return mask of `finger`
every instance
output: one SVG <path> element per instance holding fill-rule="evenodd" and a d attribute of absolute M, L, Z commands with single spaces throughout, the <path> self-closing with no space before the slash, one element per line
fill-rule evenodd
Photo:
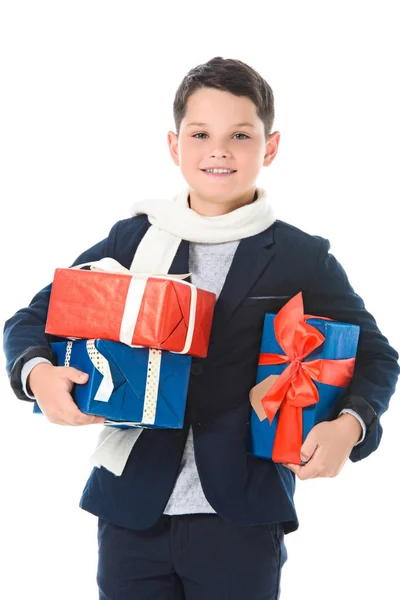
<path fill-rule="evenodd" d="M 68 379 L 73 382 L 77 384 L 84 384 L 88 381 L 89 377 L 89 375 L 73 367 L 65 367 L 65 373 Z"/>
<path fill-rule="evenodd" d="M 103 416 L 88 414 L 81 411 L 78 407 L 71 394 L 67 393 L 62 399 L 61 410 L 57 417 L 62 420 L 67 424 L 76 426 L 94 424 L 101 424 L 105 422 L 105 418 Z"/>
<path fill-rule="evenodd" d="M 91 415 L 92 419 L 89 424 L 103 424 L 105 421 L 105 417 L 99 416 Z"/>
<path fill-rule="evenodd" d="M 319 476 L 320 468 L 319 464 L 315 460 L 311 459 L 310 460 L 306 465 L 300 467 L 298 474 L 299 479 L 304 480 L 312 478 Z"/>
<path fill-rule="evenodd" d="M 315 431 L 311 430 L 303 444 L 300 451 L 300 456 L 301 460 L 305 462 L 310 460 L 313 455 L 318 447 L 317 437 Z"/>
<path fill-rule="evenodd" d="M 290 467 L 286 465 L 284 466 L 289 470 L 290 470 L 296 474 L 294 470 L 295 469 L 293 469 Z"/>
<path fill-rule="evenodd" d="M 75 426 L 84 425 L 93 422 L 93 415 L 88 415 L 82 412 L 78 407 L 70 394 L 68 394 L 64 402 L 61 404 L 60 409 L 57 415 L 57 419 L 64 420 L 67 424 Z"/>
<path fill-rule="evenodd" d="M 70 423 L 58 417 L 53 419 L 47 416 L 47 418 L 50 424 L 68 426 L 70 425 Z"/>
<path fill-rule="evenodd" d="M 287 468 L 290 470 L 296 475 L 298 474 L 297 470 L 289 466 Z"/>
<path fill-rule="evenodd" d="M 282 463 L 285 467 L 292 471 L 296 474 L 297 474 L 299 469 L 299 465 L 294 464 L 290 463 Z"/>
<path fill-rule="evenodd" d="M 95 415 L 87 414 L 82 412 L 78 409 L 75 411 L 65 420 L 69 421 L 71 425 L 80 426 L 88 425 L 93 424 L 100 424 L 104 423 L 105 419 L 104 417 Z"/>
<path fill-rule="evenodd" d="M 92 424 L 95 422 L 95 418 L 97 418 L 93 415 L 88 415 L 84 413 L 80 413 L 82 414 L 76 415 L 74 416 L 73 420 L 73 424 L 77 426 L 82 426 Z"/>

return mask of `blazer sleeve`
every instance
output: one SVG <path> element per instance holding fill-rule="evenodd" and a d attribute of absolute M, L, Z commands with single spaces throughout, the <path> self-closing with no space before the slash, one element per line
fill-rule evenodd
<path fill-rule="evenodd" d="M 353 289 L 343 268 L 333 255 L 329 253 L 330 245 L 328 240 L 315 236 L 321 243 L 313 278 L 304 298 L 305 309 L 308 314 L 318 315 L 361 326 L 353 379 L 347 391 L 339 401 L 337 415 L 345 408 L 353 410 L 361 416 L 367 428 L 366 435 L 363 441 L 354 447 L 349 457 L 354 462 L 363 459 L 377 449 L 382 435 L 381 416 L 388 409 L 390 397 L 394 394 L 400 370 L 398 362 L 399 355 L 395 349 L 389 345 L 388 339 L 381 333 L 373 316 L 367 311 L 363 300 Z"/>
<path fill-rule="evenodd" d="M 6 357 L 6 368 L 12 389 L 19 399 L 34 401 L 24 393 L 21 378 L 21 372 L 25 363 L 33 358 L 42 357 L 55 364 L 55 359 L 50 344 L 60 338 L 45 333 L 45 327 L 52 284 L 50 284 L 36 294 L 28 306 L 17 311 L 11 318 L 7 320 L 4 327 L 3 346 Z M 114 257 L 116 235 L 120 222 L 119 220 L 112 228 L 107 238 L 104 239 L 82 253 L 71 266 L 98 260 L 106 256 Z"/>

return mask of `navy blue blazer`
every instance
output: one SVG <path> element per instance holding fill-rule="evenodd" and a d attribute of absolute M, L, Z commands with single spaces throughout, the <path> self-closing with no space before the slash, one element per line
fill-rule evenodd
<path fill-rule="evenodd" d="M 163 512 L 177 478 L 189 427 L 193 427 L 195 459 L 206 499 L 221 517 L 236 524 L 251 525 L 273 522 L 283 522 L 286 534 L 299 528 L 294 504 L 295 474 L 284 466 L 247 454 L 250 412 L 249 391 L 255 383 L 263 320 L 265 312 L 276 312 L 291 298 L 302 290 L 306 313 L 360 325 L 360 336 L 354 376 L 348 391 L 338 402 L 337 415 L 345 407 L 352 408 L 362 417 L 367 427 L 366 438 L 351 451 L 350 459 L 354 462 L 366 457 L 378 447 L 382 433 L 380 417 L 387 409 L 399 374 L 398 355 L 379 330 L 373 316 L 366 310 L 362 299 L 354 292 L 342 267 L 329 251 L 329 241 L 318 236 L 312 236 L 282 221 L 277 221 L 265 231 L 240 242 L 215 309 L 208 356 L 204 359 L 193 358 L 184 427 L 180 430 L 144 430 L 133 449 L 122 475 L 118 477 L 105 469 L 93 467 L 79 503 L 82 508 L 119 526 L 135 529 L 144 529 L 152 526 Z M 11 384 L 18 398 L 28 400 L 21 387 L 21 368 L 27 360 L 39 356 L 54 360 L 49 344 L 58 339 L 44 333 L 51 284 L 34 297 L 29 307 L 21 309 L 5 323 L 4 345 Z M 111 256 L 129 269 L 138 244 L 150 225 L 146 215 L 118 221 L 111 229 L 109 236 L 79 256 L 73 265 Z M 188 273 L 188 242 L 182 241 L 171 267 L 170 273 Z"/>

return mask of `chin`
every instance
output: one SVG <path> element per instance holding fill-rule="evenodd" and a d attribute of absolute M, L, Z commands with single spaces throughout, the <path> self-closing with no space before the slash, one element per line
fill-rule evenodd
<path fill-rule="evenodd" d="M 209 200 L 214 202 L 219 201 L 223 202 L 230 199 L 235 192 L 231 190 L 222 191 L 214 189 L 213 190 L 213 186 L 209 186 L 208 188 L 192 187 L 193 191 L 200 197 L 206 200 Z"/>
<path fill-rule="evenodd" d="M 205 198 L 207 197 L 216 199 L 217 197 L 222 199 L 243 193 L 246 189 L 246 187 L 244 188 L 236 182 L 235 183 L 226 181 L 214 181 L 212 180 L 208 182 L 198 182 L 188 183 L 189 186 L 198 194 Z"/>

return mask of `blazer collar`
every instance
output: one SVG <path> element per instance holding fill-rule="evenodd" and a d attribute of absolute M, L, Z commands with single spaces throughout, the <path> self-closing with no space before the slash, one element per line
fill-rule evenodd
<path fill-rule="evenodd" d="M 241 240 L 234 256 L 223 287 L 216 304 L 215 308 L 212 332 L 212 338 L 218 336 L 226 327 L 230 319 L 253 287 L 270 264 L 275 254 L 274 243 L 274 224 L 271 227 L 257 235 L 247 238 Z"/>

